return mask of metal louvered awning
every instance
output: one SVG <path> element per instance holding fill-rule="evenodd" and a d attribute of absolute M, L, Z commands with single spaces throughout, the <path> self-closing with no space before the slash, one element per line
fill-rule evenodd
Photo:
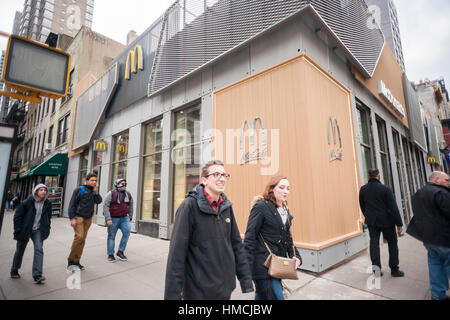
<path fill-rule="evenodd" d="M 371 24 L 372 17 L 363 0 L 336 0 L 332 1 L 316 0 L 186 0 L 174 2 L 151 32 L 160 35 L 155 49 L 156 53 L 148 85 L 148 96 L 151 96 L 172 85 L 193 73 L 213 63 L 225 55 L 240 48 L 253 39 L 290 18 L 303 14 L 310 14 L 323 30 L 343 51 L 351 62 L 365 77 L 371 77 L 375 70 L 384 45 L 384 37 L 378 26 Z"/>

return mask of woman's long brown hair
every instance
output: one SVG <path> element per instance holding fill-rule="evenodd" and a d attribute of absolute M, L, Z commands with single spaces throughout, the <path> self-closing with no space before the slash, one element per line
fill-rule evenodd
<path fill-rule="evenodd" d="M 279 175 L 278 176 L 274 176 L 271 178 L 266 186 L 264 191 L 263 196 L 265 200 L 271 201 L 278 207 L 276 199 L 274 195 L 273 190 L 279 183 L 281 180 L 286 179 L 288 179 L 286 177 Z M 287 205 L 287 201 L 283 204 Z"/>

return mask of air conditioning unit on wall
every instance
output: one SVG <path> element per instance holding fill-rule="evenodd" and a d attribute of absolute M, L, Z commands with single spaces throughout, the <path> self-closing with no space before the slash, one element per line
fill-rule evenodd
<path fill-rule="evenodd" d="M 51 143 L 45 143 L 44 146 L 44 151 L 48 151 L 51 150 Z"/>

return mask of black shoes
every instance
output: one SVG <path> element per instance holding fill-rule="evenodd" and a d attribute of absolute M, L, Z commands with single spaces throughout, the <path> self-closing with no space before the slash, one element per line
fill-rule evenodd
<path fill-rule="evenodd" d="M 108 261 L 113 263 L 117 261 L 116 260 L 113 254 L 109 255 L 108 256 Z"/>
<path fill-rule="evenodd" d="M 394 277 L 404 277 L 404 272 L 399 270 L 400 269 L 394 269 L 396 270 L 391 270 L 391 276 Z"/>
<path fill-rule="evenodd" d="M 11 274 L 10 275 L 12 279 L 20 279 L 21 277 L 18 272 L 19 271 L 11 271 Z"/>
<path fill-rule="evenodd" d="M 45 283 L 45 277 L 43 276 L 39 276 L 34 278 L 34 283 L 37 284 L 41 284 Z"/>
<path fill-rule="evenodd" d="M 76 265 L 79 269 L 80 270 L 85 270 L 85 267 L 79 263 L 76 264 Z"/>
<path fill-rule="evenodd" d="M 118 251 L 116 254 L 118 258 L 122 261 L 127 261 L 127 257 L 124 255 L 122 251 Z"/>

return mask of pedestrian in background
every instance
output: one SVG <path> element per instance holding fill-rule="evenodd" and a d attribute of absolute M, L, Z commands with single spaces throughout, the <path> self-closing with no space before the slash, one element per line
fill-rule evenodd
<path fill-rule="evenodd" d="M 202 183 L 196 186 L 194 191 L 190 192 L 177 210 L 167 263 L 165 289 L 165 299 L 172 300 L 229 300 L 232 292 L 236 286 L 236 274 L 240 282 L 242 291 L 244 293 L 253 291 L 251 275 L 242 241 L 234 215 L 231 202 L 227 198 L 224 193 L 226 183 L 230 176 L 226 173 L 222 161 L 214 160 L 206 163 L 201 170 L 201 177 Z"/>
<path fill-rule="evenodd" d="M 88 231 L 91 225 L 94 212 L 95 204 L 100 204 L 102 201 L 102 197 L 96 192 L 97 188 L 97 175 L 93 173 L 89 173 L 86 178 L 86 184 L 76 188 L 73 192 L 69 207 L 69 213 L 70 223 L 73 228 L 75 233 L 68 261 L 67 271 L 74 271 L 75 269 L 84 270 L 85 268 L 80 262 Z"/>
<path fill-rule="evenodd" d="M 13 208 L 11 209 L 16 210 L 20 203 L 20 193 L 17 191 L 13 199 L 12 200 L 13 204 Z"/>
<path fill-rule="evenodd" d="M 405 273 L 399 270 L 399 255 L 397 237 L 397 233 L 401 234 L 403 225 L 401 217 L 391 189 L 381 183 L 380 178 L 380 174 L 378 169 L 369 169 L 369 180 L 367 184 L 361 187 L 359 195 L 359 203 L 369 230 L 370 242 L 370 255 L 374 272 L 376 276 L 382 276 L 379 240 L 380 242 L 380 234 L 383 233 L 383 238 L 388 241 L 389 259 L 389 265 L 392 277 L 403 277 Z"/>
<path fill-rule="evenodd" d="M 122 231 L 122 236 L 117 253 L 116 252 L 118 258 L 123 261 L 127 261 L 127 258 L 124 254 L 131 230 L 130 223 L 133 216 L 133 199 L 130 193 L 126 189 L 127 183 L 126 179 L 119 178 L 115 182 L 115 189 L 109 192 L 104 200 L 103 211 L 108 230 L 107 248 L 108 260 L 110 262 L 116 262 L 114 255 L 115 240 L 118 229 Z"/>
<path fill-rule="evenodd" d="M 431 299 L 436 300 L 450 300 L 449 296 L 446 295 L 446 291 L 449 290 L 450 270 L 450 195 L 449 191 L 450 181 L 449 176 L 443 172 L 435 171 L 430 175 L 428 183 L 421 189 L 414 194 L 412 198 L 412 207 L 414 215 L 407 229 L 407 233 L 419 240 L 423 242 L 428 254 L 429 277 L 431 288 Z"/>
<path fill-rule="evenodd" d="M 8 190 L 6 199 L 6 203 L 5 210 L 8 211 L 9 211 L 11 207 L 12 208 L 11 202 L 14 197 L 11 191 L 9 190 Z"/>
<path fill-rule="evenodd" d="M 266 244 L 272 253 L 278 256 L 292 258 L 296 260 L 296 270 L 301 264 L 301 256 L 296 248 L 294 253 L 293 239 L 291 235 L 292 217 L 287 206 L 287 199 L 290 192 L 290 184 L 286 177 L 280 176 L 273 176 L 266 186 L 262 196 L 256 196 L 252 202 L 250 214 L 245 235 L 244 243 L 252 275 L 256 290 L 255 300 L 284 300 L 284 296 L 280 279 L 270 277 L 264 263 L 269 255 Z"/>
<path fill-rule="evenodd" d="M 32 195 L 20 205 L 18 206 L 14 215 L 14 239 L 17 240 L 17 244 L 11 269 L 11 278 L 16 279 L 21 278 L 18 272 L 21 267 L 24 253 L 30 237 L 34 245 L 34 251 L 32 273 L 35 284 L 40 284 L 44 283 L 45 279 L 43 275 L 43 241 L 47 239 L 50 233 L 52 207 L 50 201 L 47 200 L 48 190 L 44 184 L 38 184 L 34 189 Z"/>

